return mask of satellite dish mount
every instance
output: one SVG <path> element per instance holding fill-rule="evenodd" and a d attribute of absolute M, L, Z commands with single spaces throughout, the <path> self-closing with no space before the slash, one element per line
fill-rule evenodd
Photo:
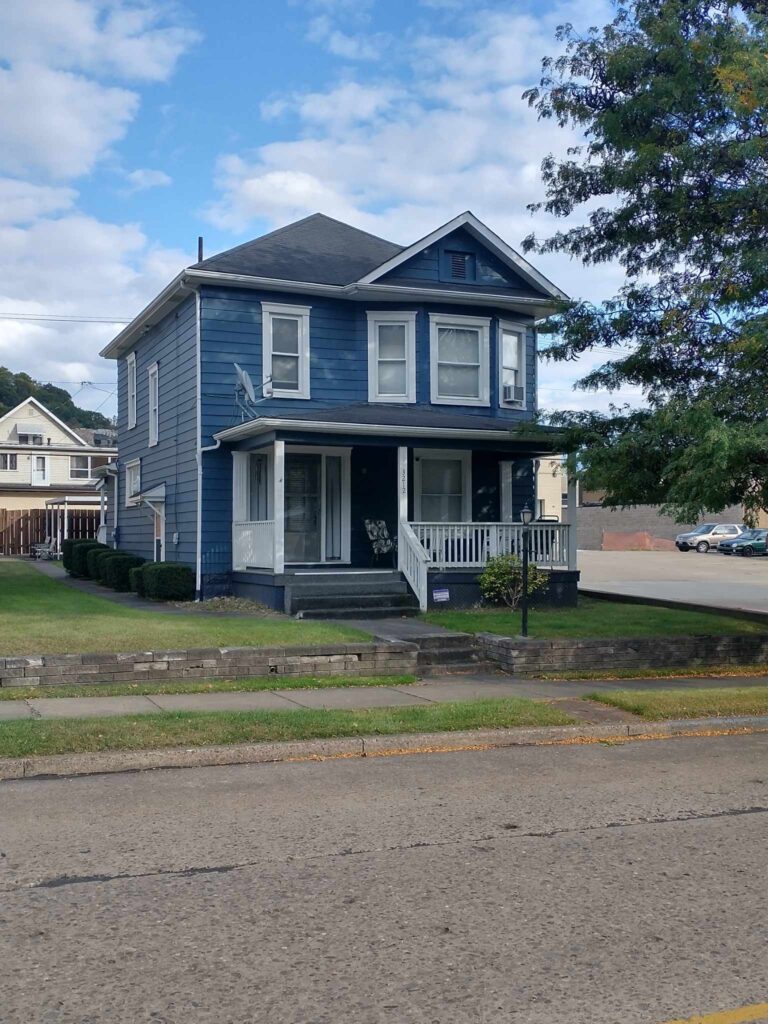
<path fill-rule="evenodd" d="M 236 374 L 235 395 L 235 402 L 241 413 L 241 423 L 256 416 L 256 406 L 266 399 L 272 397 L 271 377 L 264 381 L 261 386 L 262 396 L 257 398 L 250 374 L 236 363 L 234 365 Z"/>

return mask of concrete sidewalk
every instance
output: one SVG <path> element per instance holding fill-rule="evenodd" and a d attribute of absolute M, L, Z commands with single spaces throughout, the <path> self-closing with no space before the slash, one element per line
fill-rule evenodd
<path fill-rule="evenodd" d="M 42 698 L 0 701 L 0 721 L 31 719 L 46 720 L 191 711 L 206 712 L 229 712 L 262 710 L 335 709 L 357 709 L 425 705 L 455 701 L 520 697 L 543 700 L 577 700 L 590 692 L 623 689 L 654 690 L 664 689 L 768 686 L 768 676 L 746 677 L 617 680 L 611 681 L 560 681 L 516 680 L 492 673 L 478 673 L 470 677 L 446 676 L 419 683 L 391 686 L 363 686 L 178 694 L 153 694 L 149 696 Z"/>

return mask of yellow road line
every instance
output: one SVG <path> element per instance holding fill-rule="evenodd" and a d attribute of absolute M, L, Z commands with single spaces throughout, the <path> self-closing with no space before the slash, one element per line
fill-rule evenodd
<path fill-rule="evenodd" d="M 730 1010 L 718 1012 L 701 1016 L 695 1016 L 684 1019 L 665 1022 L 665 1024 L 745 1024 L 745 1022 L 754 1022 L 768 1019 L 768 1003 L 761 1003 Z"/>

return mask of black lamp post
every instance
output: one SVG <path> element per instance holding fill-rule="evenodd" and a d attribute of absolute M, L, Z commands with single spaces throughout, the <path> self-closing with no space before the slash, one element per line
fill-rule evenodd
<path fill-rule="evenodd" d="M 520 516 L 523 528 L 522 533 L 523 545 L 521 611 L 522 615 L 521 634 L 524 638 L 528 636 L 528 585 L 530 541 L 530 527 L 533 517 L 533 513 L 527 505 L 521 511 Z"/>

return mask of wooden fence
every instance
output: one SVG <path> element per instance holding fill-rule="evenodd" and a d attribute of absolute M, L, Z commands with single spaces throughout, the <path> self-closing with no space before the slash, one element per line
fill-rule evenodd
<path fill-rule="evenodd" d="M 48 534 L 52 533 L 55 541 L 57 536 L 59 522 L 64 513 L 60 511 L 40 509 L 22 510 L 11 510 L 0 508 L 0 556 L 29 555 L 31 545 L 45 542 Z M 69 509 L 67 513 L 67 537 L 72 538 L 96 539 L 99 524 L 100 514 L 98 509 Z"/>

